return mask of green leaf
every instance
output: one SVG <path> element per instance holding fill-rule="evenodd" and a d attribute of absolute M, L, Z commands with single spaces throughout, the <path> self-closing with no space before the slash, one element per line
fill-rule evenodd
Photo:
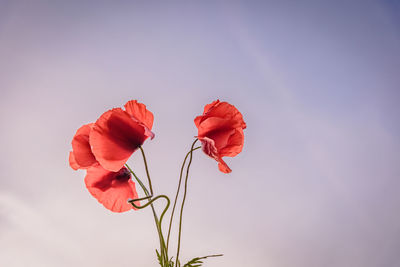
<path fill-rule="evenodd" d="M 172 259 L 174 258 L 172 257 L 171 257 L 168 264 L 168 267 L 174 267 L 174 263 Z"/>
<path fill-rule="evenodd" d="M 163 266 L 162 261 L 161 255 L 160 254 L 156 248 L 156 252 L 157 256 L 160 266 Z"/>
<path fill-rule="evenodd" d="M 185 267 L 198 267 L 202 265 L 203 263 L 203 259 L 214 257 L 219 257 L 224 255 L 222 254 L 219 254 L 215 255 L 211 255 L 200 257 L 198 257 L 194 258 L 182 266 Z"/>

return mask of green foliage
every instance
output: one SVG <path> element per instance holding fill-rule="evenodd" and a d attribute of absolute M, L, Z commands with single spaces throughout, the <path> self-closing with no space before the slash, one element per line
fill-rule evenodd
<path fill-rule="evenodd" d="M 157 258 L 159 263 L 161 267 L 174 267 L 175 264 L 174 263 L 172 259 L 172 256 L 169 260 L 167 264 L 168 265 L 164 265 L 163 260 L 159 252 L 157 251 L 159 250 L 156 250 Z"/>
<path fill-rule="evenodd" d="M 205 258 L 216 257 L 224 256 L 221 254 L 217 254 L 219 255 L 211 255 L 200 257 L 198 257 L 194 258 L 182 266 L 185 267 L 197 267 L 202 266 L 203 262 L 202 260 L 207 259 Z"/>
<path fill-rule="evenodd" d="M 156 248 L 156 250 L 157 258 L 159 262 L 160 266 L 164 267 L 163 266 L 163 263 L 162 258 L 160 254 Z"/>
<path fill-rule="evenodd" d="M 169 259 L 168 267 L 174 267 L 174 263 L 172 259 L 174 257 L 171 257 L 170 261 Z"/>

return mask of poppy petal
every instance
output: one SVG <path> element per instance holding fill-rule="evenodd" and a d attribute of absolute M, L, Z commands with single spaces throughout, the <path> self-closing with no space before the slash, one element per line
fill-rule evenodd
<path fill-rule="evenodd" d="M 97 165 L 88 169 L 87 174 L 85 178 L 85 183 L 88 190 L 91 194 L 94 197 L 106 208 L 114 212 L 123 212 L 127 211 L 131 209 L 135 209 L 132 205 L 127 202 L 130 199 L 134 199 L 139 197 L 136 191 L 135 184 L 130 178 L 130 176 L 126 179 L 122 180 L 118 178 L 121 173 L 125 175 L 127 171 L 125 167 L 117 172 L 111 172 L 106 170 L 99 165 Z M 140 206 L 140 202 L 135 202 L 136 205 Z"/>
<path fill-rule="evenodd" d="M 146 109 L 146 105 L 145 105 L 141 103 L 137 102 L 137 100 L 132 100 L 127 102 L 124 106 L 126 110 L 126 112 L 141 122 L 150 130 L 151 130 L 153 125 L 154 117 L 153 113 Z"/>
<path fill-rule="evenodd" d="M 203 115 L 196 117 L 194 122 L 197 127 L 199 127 L 200 123 L 208 118 L 212 117 L 216 117 L 236 120 L 239 125 L 244 129 L 246 128 L 246 123 L 244 122 L 242 114 L 239 112 L 235 106 L 230 104 L 226 102 L 221 102 L 218 100 L 206 105 L 204 109 Z"/>
<path fill-rule="evenodd" d="M 225 173 L 229 173 L 232 171 L 219 155 L 218 152 L 217 148 L 216 148 L 214 140 L 207 137 L 203 137 L 205 138 L 199 138 L 202 144 L 202 149 L 205 154 L 214 159 L 218 162 L 218 166 L 220 171 Z"/>
<path fill-rule="evenodd" d="M 78 129 L 71 143 L 72 145 L 74 158 L 77 165 L 79 165 L 79 168 L 87 168 L 91 166 L 97 162 L 95 157 L 92 152 L 91 149 L 89 142 L 89 136 L 92 126 L 93 128 L 93 123 L 88 124 L 84 125 Z"/>
<path fill-rule="evenodd" d="M 221 157 L 224 156 L 233 157 L 240 153 L 242 150 L 244 143 L 244 136 L 243 129 L 241 128 L 236 128 L 233 134 L 229 136 L 229 138 L 226 146 L 220 149 L 219 150 L 219 154 Z"/>
<path fill-rule="evenodd" d="M 199 128 L 201 122 L 207 118 L 206 113 L 212 108 L 220 102 L 219 100 L 216 100 L 211 103 L 206 105 L 204 108 L 203 115 L 197 116 L 194 120 L 194 122 L 197 128 Z"/>
<path fill-rule="evenodd" d="M 222 159 L 222 157 L 219 161 L 218 166 L 219 170 L 224 173 L 231 173 L 232 171 L 228 166 Z"/>
<path fill-rule="evenodd" d="M 221 118 L 232 119 L 238 122 L 243 129 L 247 128 L 246 127 L 246 124 L 243 119 L 242 115 L 235 106 L 230 104 L 226 102 L 217 102 L 211 107 L 209 109 L 204 115 L 207 117 L 217 117 Z"/>
<path fill-rule="evenodd" d="M 77 163 L 74 156 L 73 152 L 71 151 L 69 154 L 69 163 L 71 168 L 75 170 L 78 170 L 80 167 L 78 163 L 77 165 Z"/>
<path fill-rule="evenodd" d="M 215 141 L 207 137 L 202 137 L 204 138 L 199 138 L 202 144 L 202 149 L 205 154 L 212 158 L 216 160 L 218 160 L 218 151 L 215 145 Z"/>
<path fill-rule="evenodd" d="M 201 116 L 197 116 L 194 120 L 194 122 L 197 128 L 199 128 L 200 124 L 203 119 L 203 115 L 199 115 Z"/>
<path fill-rule="evenodd" d="M 219 129 L 211 132 L 207 134 L 207 138 L 208 137 L 213 140 L 214 140 L 216 148 L 217 148 L 219 155 L 221 155 L 221 149 L 227 146 L 230 138 L 235 132 L 235 129 L 229 128 L 227 129 Z"/>
<path fill-rule="evenodd" d="M 106 169 L 112 171 L 117 171 L 121 169 L 134 151 L 145 141 L 148 136 L 145 126 L 139 122 L 132 119 L 128 113 L 119 108 L 115 108 L 104 113 L 96 122 L 90 135 L 90 145 L 91 143 L 93 153 L 101 165 Z"/>
<path fill-rule="evenodd" d="M 204 115 L 212 108 L 219 103 L 221 102 L 218 100 L 216 100 L 214 101 L 212 103 L 208 104 L 204 107 L 203 115 L 197 116 L 194 121 L 194 122 L 197 128 L 198 127 L 199 127 L 201 122 L 208 117 Z"/>
<path fill-rule="evenodd" d="M 149 128 L 144 125 L 143 126 L 145 130 L 144 134 L 146 137 L 150 137 L 151 140 L 154 139 L 155 135 Z"/>
<path fill-rule="evenodd" d="M 204 109 L 203 114 L 206 114 L 209 110 L 213 108 L 220 103 L 219 99 L 216 100 L 209 104 L 205 105 Z"/>
<path fill-rule="evenodd" d="M 198 128 L 198 135 L 201 137 L 205 136 L 209 137 L 216 134 L 225 132 L 225 134 L 229 135 L 233 134 L 232 130 L 236 128 L 238 128 L 239 125 L 236 120 L 220 118 L 216 117 L 210 117 L 203 121 L 199 127 Z M 217 147 L 222 147 L 217 144 L 216 143 Z"/>

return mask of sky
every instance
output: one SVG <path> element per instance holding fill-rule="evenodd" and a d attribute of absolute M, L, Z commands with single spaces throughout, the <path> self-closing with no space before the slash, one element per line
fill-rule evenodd
<path fill-rule="evenodd" d="M 400 122 L 400 74 L 400 3 L 394 0 L 332 1 L 221 1 L 40 1 L 0 0 L 0 148 L 0 266 L 14 267 L 93 266 L 156 266 L 155 249 L 158 243 L 150 210 L 142 210 L 119 214 L 108 211 L 88 193 L 83 181 L 86 172 L 72 170 L 67 163 L 72 137 L 81 125 L 94 121 L 104 112 L 135 98 L 146 105 L 155 117 L 153 130 L 156 136 L 144 144 L 156 193 L 174 196 L 181 163 L 197 132 L 192 119 L 203 112 L 203 106 L 217 99 L 234 104 L 242 113 L 247 124 L 243 151 L 237 157 L 225 159 L 233 171 L 227 175 L 218 171 L 217 163 L 198 150 L 194 155 L 184 216 L 181 258 L 185 260 L 209 254 L 224 253 L 224 257 L 207 260 L 204 266 L 327 267 L 400 267 Z M 145 174 L 140 154 L 134 153 L 129 163 L 142 178 Z M 175 226 L 172 248 L 176 247 L 176 230 Z"/>

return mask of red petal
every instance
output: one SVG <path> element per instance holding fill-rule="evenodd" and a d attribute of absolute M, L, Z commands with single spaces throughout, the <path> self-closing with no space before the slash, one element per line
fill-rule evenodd
<path fill-rule="evenodd" d="M 209 138 L 205 137 L 203 138 L 199 138 L 202 144 L 202 149 L 205 154 L 214 159 L 217 160 L 219 159 L 218 152 L 217 148 L 216 148 L 214 140 L 213 140 Z"/>
<path fill-rule="evenodd" d="M 212 102 L 213 103 L 207 104 L 204 108 L 203 115 L 205 114 L 211 109 L 220 103 L 219 99 L 216 100 Z"/>
<path fill-rule="evenodd" d="M 201 123 L 199 128 L 198 129 L 198 136 L 200 137 L 204 137 L 206 136 L 212 139 L 214 139 L 214 138 L 210 136 L 216 135 L 228 135 L 225 137 L 228 138 L 232 133 L 233 135 L 233 130 L 238 127 L 237 121 L 231 119 L 227 119 L 215 117 L 210 117 L 212 118 L 208 118 Z M 226 145 L 227 139 L 226 139 L 225 144 L 218 144 L 217 140 L 213 140 L 217 142 L 216 143 L 217 148 L 220 148 Z"/>
<path fill-rule="evenodd" d="M 213 117 L 236 120 L 237 126 L 238 127 L 240 127 L 244 129 L 246 128 L 246 124 L 243 119 L 242 115 L 235 106 L 230 104 L 226 102 L 220 102 L 218 99 L 210 104 L 206 105 L 204 109 L 203 115 L 199 116 L 195 118 L 195 123 L 198 128 L 202 122 L 208 118 Z"/>
<path fill-rule="evenodd" d="M 76 164 L 79 165 L 79 168 L 87 168 L 91 166 L 97 162 L 95 157 L 92 152 L 91 149 L 89 142 L 89 136 L 93 123 L 88 124 L 84 125 L 78 129 L 71 143 L 72 143 L 73 153 Z"/>
<path fill-rule="evenodd" d="M 202 116 L 197 116 L 194 120 L 194 122 L 197 128 L 199 128 L 201 121 L 203 120 L 203 116 L 201 115 Z"/>
<path fill-rule="evenodd" d="M 227 129 L 222 129 L 211 132 L 206 136 L 213 140 L 214 140 L 216 148 L 217 148 L 219 154 L 221 155 L 221 149 L 227 146 L 230 138 L 235 132 L 235 129 L 229 128 Z"/>
<path fill-rule="evenodd" d="M 232 172 L 232 171 L 225 162 L 221 159 L 220 160 L 218 164 L 218 167 L 220 171 L 224 173 L 228 173 Z"/>
<path fill-rule="evenodd" d="M 106 112 L 97 120 L 90 135 L 90 143 L 92 146 L 92 150 L 96 158 L 105 169 L 112 171 L 117 171 L 121 169 L 131 155 L 145 140 L 148 136 L 145 126 L 139 122 L 134 120 L 128 113 L 119 108 L 117 108 Z"/>
<path fill-rule="evenodd" d="M 211 103 L 206 105 L 204 108 L 203 115 L 197 116 L 194 120 L 194 122 L 197 128 L 199 128 L 201 122 L 207 118 L 208 118 L 205 114 L 212 108 L 220 102 L 219 100 L 216 100 Z"/>
<path fill-rule="evenodd" d="M 235 156 L 241 152 L 244 144 L 244 136 L 243 129 L 241 128 L 236 128 L 233 133 L 229 138 L 225 147 L 219 149 L 219 153 L 221 157 L 224 156 L 234 157 Z"/>
<path fill-rule="evenodd" d="M 77 164 L 77 163 L 74 156 L 73 152 L 71 151 L 69 154 L 69 163 L 72 169 L 77 170 L 81 167 Z"/>
<path fill-rule="evenodd" d="M 127 179 L 121 180 L 117 179 L 117 175 L 128 170 L 123 168 L 118 172 L 111 172 L 106 170 L 99 165 L 97 165 L 88 169 L 87 174 L 85 178 L 85 183 L 87 188 L 92 195 L 94 197 L 106 208 L 114 212 L 124 212 L 129 210 L 133 208 L 133 206 L 127 202 L 130 199 L 134 199 L 139 197 L 136 191 L 135 184 L 131 179 L 125 180 Z M 138 202 L 134 203 L 139 206 L 141 204 Z"/>
<path fill-rule="evenodd" d="M 228 166 L 222 159 L 220 155 L 219 155 L 216 147 L 215 146 L 214 140 L 213 140 L 209 138 L 205 137 L 203 138 L 199 138 L 202 144 L 202 148 L 203 152 L 209 156 L 214 159 L 218 162 L 218 166 L 220 171 L 225 173 L 229 173 L 232 171 L 231 170 Z"/>
<path fill-rule="evenodd" d="M 230 104 L 226 102 L 219 102 L 215 104 L 213 105 L 215 106 L 210 107 L 208 111 L 204 114 L 207 117 L 216 117 L 236 120 L 240 127 L 244 129 L 246 128 L 246 124 L 243 119 L 242 115 L 235 106 Z"/>
<path fill-rule="evenodd" d="M 137 100 L 130 100 L 132 101 L 128 101 L 125 105 L 126 112 L 141 122 L 151 131 L 154 119 L 154 115 L 148 110 L 147 110 L 145 105 L 141 103 L 137 102 Z"/>

